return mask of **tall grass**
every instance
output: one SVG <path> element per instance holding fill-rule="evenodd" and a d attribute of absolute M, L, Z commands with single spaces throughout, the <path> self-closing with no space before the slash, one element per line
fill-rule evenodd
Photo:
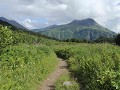
<path fill-rule="evenodd" d="M 48 74 L 54 70 L 56 65 L 57 65 L 57 59 L 55 54 L 52 50 L 45 46 L 37 46 L 22 44 L 15 46 L 11 46 L 7 47 L 1 55 L 0 58 L 0 90 L 37 90 L 37 88 L 41 81 L 45 79 Z"/>
<path fill-rule="evenodd" d="M 66 45 L 60 48 L 60 47 L 54 50 L 57 54 L 58 55 L 67 59 L 68 59 L 67 61 L 69 65 L 69 69 L 73 74 L 76 78 L 77 76 L 78 82 L 83 86 L 80 88 L 87 90 L 120 90 L 120 49 L 119 47 L 107 44 L 81 44 L 79 45 Z"/>

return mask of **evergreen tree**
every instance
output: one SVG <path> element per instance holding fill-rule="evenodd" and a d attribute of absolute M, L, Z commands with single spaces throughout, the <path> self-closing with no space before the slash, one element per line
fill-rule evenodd
<path fill-rule="evenodd" d="M 118 34 L 115 39 L 115 43 L 120 46 L 120 34 Z"/>

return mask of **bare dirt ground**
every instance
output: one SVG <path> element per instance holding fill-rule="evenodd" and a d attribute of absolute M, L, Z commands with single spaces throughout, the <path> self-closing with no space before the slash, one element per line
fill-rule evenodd
<path fill-rule="evenodd" d="M 54 90 L 55 87 L 54 86 L 55 81 L 62 75 L 65 71 L 68 72 L 67 67 L 67 62 L 66 64 L 65 60 L 63 60 L 59 58 L 57 59 L 59 59 L 59 63 L 55 71 L 50 74 L 47 78 L 45 81 L 44 79 L 44 81 L 41 85 L 38 90 Z"/>

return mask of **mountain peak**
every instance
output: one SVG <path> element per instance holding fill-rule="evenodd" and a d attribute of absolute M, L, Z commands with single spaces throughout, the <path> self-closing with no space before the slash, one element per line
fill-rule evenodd
<path fill-rule="evenodd" d="M 0 20 L 4 21 L 8 20 L 4 17 L 0 17 Z"/>
<path fill-rule="evenodd" d="M 6 22 L 19 29 L 26 29 L 27 31 L 27 28 L 26 28 L 14 20 L 10 20 L 5 18 L 6 17 L 0 17 L 0 20 Z"/>
<path fill-rule="evenodd" d="M 59 26 L 55 24 L 52 25 L 47 27 L 49 28 L 53 28 Z"/>
<path fill-rule="evenodd" d="M 53 28 L 45 28 L 40 31 L 41 34 L 51 37 L 56 38 L 60 40 L 73 39 L 71 38 L 80 39 L 93 40 L 97 40 L 95 39 L 102 37 L 110 38 L 115 37 L 113 36 L 117 34 L 111 31 L 106 28 L 105 28 L 97 23 L 94 19 L 88 18 L 87 19 L 81 20 L 75 20 L 70 23 L 64 25 L 60 25 Z"/>
<path fill-rule="evenodd" d="M 97 24 L 97 23 L 94 19 L 89 18 L 82 20 L 75 20 L 68 24 L 76 25 L 89 26 L 91 26 Z"/>
<path fill-rule="evenodd" d="M 96 22 L 95 20 L 91 18 L 86 18 L 88 19 L 84 19 L 84 21 L 87 20 L 85 21 Z M 82 21 L 83 21 L 83 20 L 82 19 Z"/>

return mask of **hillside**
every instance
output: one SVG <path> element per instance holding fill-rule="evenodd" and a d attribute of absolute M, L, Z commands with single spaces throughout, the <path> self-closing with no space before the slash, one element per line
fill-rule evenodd
<path fill-rule="evenodd" d="M 26 28 L 25 27 L 21 25 L 17 22 L 13 20 L 9 20 L 3 17 L 0 17 L 0 23 L 2 21 L 7 23 L 17 28 L 18 29 L 28 29 Z"/>
<path fill-rule="evenodd" d="M 7 22 L 0 20 L 0 24 L 4 26 L 11 26 L 12 28 L 16 28 L 15 27 Z"/>
<path fill-rule="evenodd" d="M 115 35 L 117 34 L 113 32 L 106 28 L 105 28 L 97 23 L 95 20 L 88 18 L 89 19 L 79 20 L 75 20 L 70 23 L 63 25 L 58 25 L 57 27 L 57 25 L 53 27 L 50 26 L 46 28 L 40 29 L 39 33 L 44 34 L 42 35 L 47 35 L 47 36 L 56 38 L 61 40 L 74 38 L 79 39 L 94 40 L 95 40 L 100 37 L 105 37 L 110 38 L 114 36 Z"/>
<path fill-rule="evenodd" d="M 49 26 L 45 28 L 38 29 L 34 29 L 31 31 L 38 32 L 43 31 L 54 28 L 58 26 L 59 25 L 52 25 L 50 26 Z"/>
<path fill-rule="evenodd" d="M 31 44 L 37 45 L 38 44 L 44 44 L 49 46 L 49 45 L 58 43 L 58 41 L 57 41 L 53 38 L 48 37 L 39 33 L 34 32 L 29 30 L 23 29 L 19 29 L 15 27 L 7 22 L 3 21 L 0 20 L 0 28 L 8 26 L 6 27 L 8 27 L 11 32 L 12 30 L 12 37 L 13 41 L 12 44 L 15 45 L 20 43 Z M 4 29 L 4 32 L 6 33 L 5 37 L 7 34 L 7 33 Z M 1 34 L 3 33 L 0 33 L 0 36 L 2 36 Z M 3 43 L 2 40 L 0 43 Z M 1 40 L 2 37 L 0 37 Z"/>

